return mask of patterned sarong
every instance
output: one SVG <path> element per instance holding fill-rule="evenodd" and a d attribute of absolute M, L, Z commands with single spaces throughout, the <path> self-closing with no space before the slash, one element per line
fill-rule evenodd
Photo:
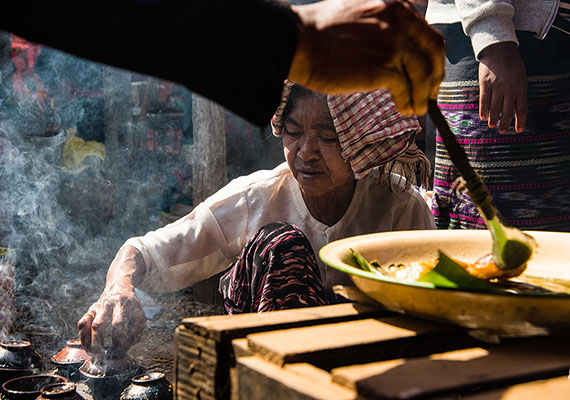
<path fill-rule="evenodd" d="M 528 100 L 529 108 L 526 127 L 523 133 L 515 133 L 512 123 L 506 134 L 499 134 L 496 129 L 491 129 L 479 117 L 478 64 L 474 58 L 469 40 L 464 34 L 460 24 L 434 26 L 445 35 L 447 50 L 446 74 L 438 99 L 438 103 L 456 136 L 488 188 L 497 207 L 509 224 L 523 229 L 536 230 L 570 231 L 570 36 L 552 28 L 545 40 L 538 40 L 529 32 L 517 32 L 520 43 L 519 50 L 526 66 L 528 79 Z M 436 163 L 434 181 L 435 192 L 433 210 L 438 228 L 485 228 L 484 222 L 467 195 L 457 195 L 450 189 L 458 175 L 438 134 L 436 138 Z"/>
<path fill-rule="evenodd" d="M 219 290 L 223 296 L 225 312 L 231 314 L 272 311 L 276 310 L 325 305 L 329 303 L 322 282 L 315 254 L 307 238 L 297 227 L 284 223 L 272 223 L 261 228 L 249 241 L 244 248 L 238 259 L 226 274 L 220 279 Z"/>

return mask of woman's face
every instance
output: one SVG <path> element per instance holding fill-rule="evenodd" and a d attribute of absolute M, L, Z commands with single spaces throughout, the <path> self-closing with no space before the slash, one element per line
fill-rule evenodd
<path fill-rule="evenodd" d="M 322 196 L 339 190 L 353 187 L 354 178 L 353 173 L 348 163 L 342 158 L 340 146 L 329 109 L 324 95 L 319 97 L 308 95 L 293 100 L 292 109 L 284 118 L 284 127 L 282 135 L 285 156 L 288 164 L 301 189 L 306 196 L 315 197 Z"/>

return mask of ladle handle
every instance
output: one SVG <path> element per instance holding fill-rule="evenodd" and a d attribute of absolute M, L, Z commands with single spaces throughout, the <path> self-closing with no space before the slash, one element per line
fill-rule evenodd
<path fill-rule="evenodd" d="M 470 197 L 486 219 L 490 220 L 499 214 L 488 191 L 479 175 L 472 167 L 465 152 L 456 139 L 437 104 L 436 99 L 430 99 L 428 103 L 428 113 L 434 125 L 438 130 L 442 138 L 451 160 L 465 181 Z"/>

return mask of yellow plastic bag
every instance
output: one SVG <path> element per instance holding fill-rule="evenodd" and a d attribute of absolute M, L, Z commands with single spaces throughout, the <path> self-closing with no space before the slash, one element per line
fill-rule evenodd
<path fill-rule="evenodd" d="M 77 131 L 74 129 L 68 129 L 67 134 L 68 138 L 64 146 L 62 154 L 62 165 L 66 170 L 70 170 L 75 172 L 79 172 L 85 168 L 83 161 L 88 157 L 95 157 L 105 161 L 105 148 L 103 144 L 95 141 L 86 141 L 76 136 Z"/>

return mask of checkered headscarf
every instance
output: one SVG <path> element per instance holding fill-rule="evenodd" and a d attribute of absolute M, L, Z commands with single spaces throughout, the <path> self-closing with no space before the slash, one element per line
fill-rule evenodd
<path fill-rule="evenodd" d="M 327 102 L 340 143 L 343 158 L 348 161 L 357 179 L 362 178 L 375 168 L 381 167 L 386 171 L 393 171 L 404 177 L 410 182 L 429 188 L 428 180 L 430 173 L 430 163 L 415 143 L 416 134 L 422 130 L 416 116 L 406 117 L 398 112 L 388 90 L 383 89 L 370 92 L 363 92 L 341 95 L 327 95 Z M 282 117 L 294 83 L 286 80 L 280 104 L 272 119 L 271 124 L 274 135 L 280 136 L 283 128 Z"/>

